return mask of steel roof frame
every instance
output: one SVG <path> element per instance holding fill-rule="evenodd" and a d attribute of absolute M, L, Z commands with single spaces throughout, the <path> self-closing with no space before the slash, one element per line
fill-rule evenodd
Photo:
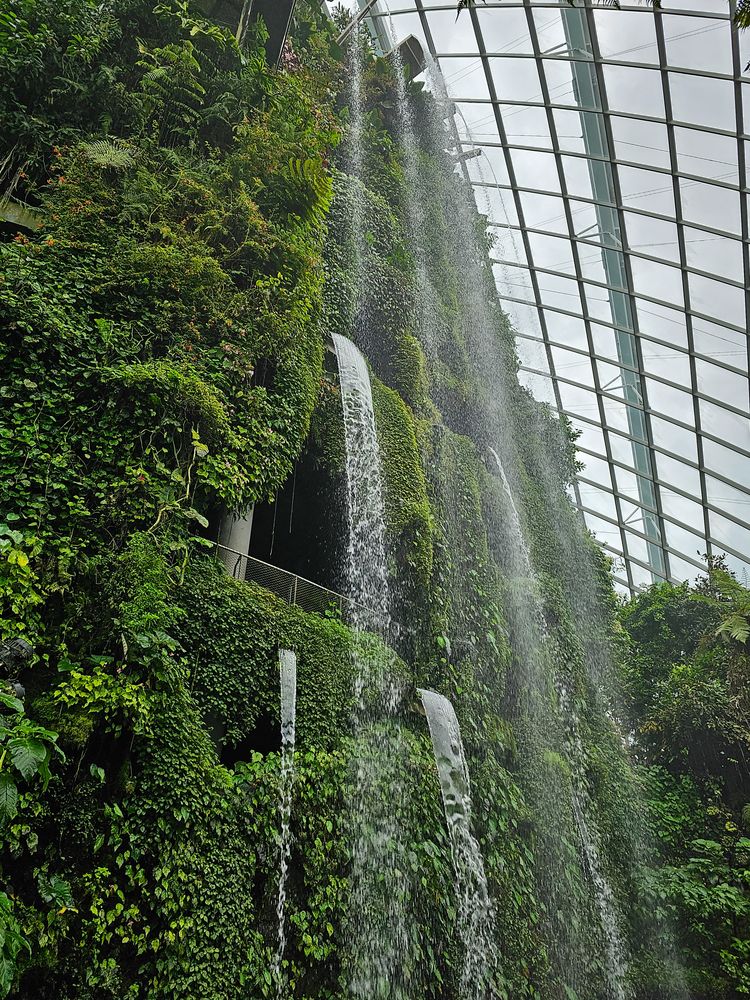
<path fill-rule="evenodd" d="M 531 297 L 523 298 L 499 286 L 500 299 L 536 310 L 540 335 L 521 332 L 519 338 L 543 347 L 546 370 L 522 364 L 521 371 L 548 380 L 558 409 L 570 418 L 600 431 L 603 453 L 580 446 L 581 453 L 608 463 L 610 487 L 580 474 L 573 487 L 578 510 L 618 529 L 620 548 L 602 540 L 603 548 L 623 558 L 626 577 L 617 576 L 619 584 L 635 590 L 633 567 L 648 571 L 654 579 L 672 578 L 670 556 L 700 570 L 700 560 L 668 544 L 667 526 L 672 525 L 702 539 L 707 553 L 727 552 L 748 566 L 750 556 L 717 539 L 711 523 L 712 514 L 750 531 L 750 518 L 726 509 L 710 497 L 707 476 L 750 498 L 750 488 L 707 465 L 704 446 L 708 441 L 735 451 L 739 460 L 750 462 L 750 432 L 744 447 L 706 429 L 703 402 L 748 422 L 750 415 L 750 388 L 739 404 L 710 396 L 700 387 L 699 363 L 748 380 L 750 348 L 746 322 L 750 316 L 750 223 L 741 53 L 738 33 L 733 24 L 734 0 L 728 12 L 681 10 L 647 10 L 632 4 L 620 8 L 653 17 L 655 63 L 602 56 L 598 41 L 596 12 L 590 0 L 581 6 L 525 0 L 489 0 L 480 10 L 474 5 L 467 11 L 476 42 L 476 52 L 442 52 L 435 44 L 430 15 L 455 10 L 455 2 L 416 1 L 395 6 L 389 16 L 418 13 L 430 53 L 439 68 L 445 60 L 476 59 L 487 90 L 487 97 L 449 96 L 456 104 L 486 106 L 488 140 L 472 134 L 485 124 L 467 125 L 468 139 L 457 136 L 460 148 L 467 145 L 501 149 L 508 183 L 470 180 L 475 188 L 496 188 L 511 194 L 516 220 L 487 224 L 520 233 L 525 261 L 493 259 L 493 264 L 518 268 Z M 732 74 L 670 64 L 666 26 L 671 16 L 727 22 L 731 38 Z M 672 103 L 673 82 L 682 75 L 731 82 L 736 130 L 674 119 Z M 677 129 L 734 139 L 737 148 L 736 181 L 681 170 Z M 633 68 L 660 81 L 664 116 L 614 110 L 608 105 L 605 72 L 607 66 Z M 739 196 L 739 234 L 684 218 L 684 190 L 701 183 Z M 613 128 L 614 119 L 654 122 L 666 130 L 666 146 L 661 150 L 669 167 L 619 158 Z M 743 280 L 689 265 L 686 228 L 741 244 Z M 496 52 L 487 50 L 482 29 L 486 12 L 512 8 L 523 11 L 532 52 Z M 538 69 L 541 101 L 506 100 L 499 94 L 491 66 L 498 59 L 533 59 Z M 692 276 L 744 291 L 745 327 L 693 308 Z M 620 190 L 620 169 L 650 170 L 673 196 L 673 215 L 628 205 Z M 629 247 L 627 219 L 632 215 L 668 223 L 676 229 L 677 259 L 664 259 Z M 632 261 L 670 266 L 678 275 L 683 305 L 636 291 Z M 509 142 L 504 116 L 526 106 L 543 109 L 550 138 L 543 146 Z M 554 156 L 558 191 L 519 184 L 514 151 L 541 152 Z M 650 305 L 680 314 L 681 339 L 675 343 L 640 329 L 640 311 Z M 650 404 L 647 386 L 659 384 L 691 394 L 691 424 Z M 561 232 L 527 224 L 523 196 L 551 196 L 559 200 Z M 686 380 L 680 383 L 651 370 L 643 349 L 647 343 L 677 352 L 687 363 Z M 734 364 L 696 349 L 696 334 L 718 336 L 721 329 L 746 337 L 746 348 L 726 338 L 742 362 Z M 566 48 L 543 53 L 534 10 L 560 11 Z M 566 271 L 536 264 L 531 239 L 535 235 L 563 239 Z M 575 104 L 552 99 L 546 71 L 546 61 L 569 63 Z M 547 303 L 543 276 L 575 282 L 581 309 L 567 309 Z M 655 459 L 659 455 L 682 463 L 696 474 L 699 488 L 694 493 L 658 475 Z M 555 111 L 579 113 L 585 151 L 561 148 Z M 680 453 L 654 437 L 652 417 L 690 433 L 694 459 Z M 553 349 L 590 359 L 591 381 L 583 384 L 557 370 Z M 687 523 L 664 510 L 661 489 L 700 505 L 703 524 Z M 555 339 L 550 314 L 572 317 L 582 324 L 586 349 Z M 586 159 L 592 197 L 570 194 L 564 158 Z M 567 385 L 590 393 L 597 417 L 585 417 L 563 403 L 561 388 Z M 581 254 L 584 247 L 601 253 L 605 281 L 586 278 Z M 617 518 L 597 510 L 582 499 L 580 484 L 609 496 Z M 595 349 L 594 326 L 612 330 L 618 357 L 604 356 Z M 591 290 L 604 292 L 610 304 L 611 322 L 592 313 L 587 296 Z M 622 395 L 601 384 L 599 363 L 616 367 Z M 575 216 L 586 205 L 594 209 L 596 229 L 577 233 Z M 637 499 L 617 489 L 616 469 L 636 477 Z M 628 442 L 633 454 L 632 466 L 615 458 L 611 435 Z M 608 406 L 624 407 L 628 430 L 610 424 Z M 628 535 L 646 543 L 647 560 L 628 548 Z M 726 162 L 734 177 L 733 155 Z M 633 508 L 625 518 L 624 503 Z"/>

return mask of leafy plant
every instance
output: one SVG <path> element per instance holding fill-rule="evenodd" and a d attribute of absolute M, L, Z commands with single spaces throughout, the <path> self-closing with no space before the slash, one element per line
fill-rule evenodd
<path fill-rule="evenodd" d="M 38 776 L 45 790 L 51 778 L 50 763 L 54 754 L 64 760 L 64 756 L 57 745 L 57 734 L 35 723 L 26 716 L 23 703 L 17 698 L 0 690 L 0 825 L 14 819 L 19 810 L 19 782 L 29 783 Z"/>

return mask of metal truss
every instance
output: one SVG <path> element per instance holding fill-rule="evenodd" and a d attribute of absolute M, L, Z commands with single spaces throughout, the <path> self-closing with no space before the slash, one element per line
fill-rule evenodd
<path fill-rule="evenodd" d="M 488 225 L 520 238 L 514 254 L 495 255 L 498 292 L 511 316 L 518 305 L 535 312 L 538 332 L 516 321 L 522 372 L 548 385 L 552 401 L 583 434 L 579 451 L 585 464 L 574 487 L 576 504 L 606 550 L 616 557 L 616 580 L 630 591 L 657 580 L 683 580 L 700 572 L 703 554 L 725 554 L 740 576 L 750 574 L 750 235 L 746 106 L 750 108 L 750 78 L 742 70 L 749 57 L 732 22 L 735 1 L 702 0 L 702 9 L 661 10 L 626 3 L 609 15 L 587 0 L 577 4 L 498 0 L 472 6 L 455 22 L 455 1 L 391 0 L 389 12 L 378 2 L 368 14 L 376 23 L 389 16 L 397 34 L 419 34 L 440 72 L 449 97 L 473 122 L 464 131 L 454 122 L 459 147 L 481 148 L 504 176 L 490 180 L 473 163 L 461 165 L 480 196 L 500 199 L 506 219 L 488 216 Z M 607 29 L 627 11 L 638 14 L 641 43 L 614 52 Z M 692 98 L 707 87 L 723 88 L 730 117 L 694 112 Z M 505 91 L 510 75 L 531 61 L 536 68 L 534 92 L 524 99 Z M 541 135 L 516 135 L 518 116 L 529 111 L 545 117 Z M 662 228 L 675 237 L 654 247 L 633 236 L 637 226 Z M 707 65 L 700 36 L 717 31 L 716 66 Z M 616 74 L 628 74 L 632 92 L 640 90 L 638 107 L 628 107 Z M 564 266 L 538 257 L 544 243 L 564 250 Z M 738 206 L 696 213 L 692 188 L 715 206 Z M 538 173 L 522 168 L 523 156 L 548 155 Z M 561 135 L 560 114 L 570 126 L 573 111 L 581 135 Z M 556 215 L 536 222 L 534 207 L 551 204 Z M 581 194 L 581 172 L 571 190 L 571 169 L 583 167 L 589 184 Z M 733 156 L 711 152 L 730 138 Z M 587 367 L 585 379 L 568 376 L 567 368 Z M 623 153 L 623 144 L 658 155 Z M 641 178 L 646 190 L 632 193 L 633 177 Z M 546 48 L 541 35 L 555 32 L 555 44 Z M 526 357 L 535 343 L 542 352 L 534 361 Z M 658 195 L 656 208 L 636 203 Z M 656 148 L 649 144 L 654 133 L 663 136 Z M 591 473 L 604 463 L 608 476 Z M 696 242 L 713 249 L 693 252 Z M 568 334 L 571 321 L 581 334 Z"/>

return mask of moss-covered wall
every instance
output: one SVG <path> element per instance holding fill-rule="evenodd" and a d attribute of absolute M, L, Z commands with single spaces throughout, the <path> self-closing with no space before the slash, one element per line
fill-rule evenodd
<path fill-rule="evenodd" d="M 633 988 L 638 1000 L 667 996 L 656 970 L 661 955 L 649 856 L 639 858 L 638 786 L 601 692 L 619 648 L 608 565 L 579 530 L 564 491 L 576 468 L 570 430 L 518 385 L 512 329 L 495 296 L 483 221 L 470 212 L 458 244 L 455 210 L 467 194 L 431 122 L 431 98 L 410 87 L 420 178 L 430 194 L 414 233 L 391 64 L 364 54 L 363 177 L 347 176 L 348 151 L 332 152 L 352 115 L 334 30 L 314 3 L 298 2 L 292 44 L 276 74 L 265 67 L 260 36 L 242 53 L 229 35 L 182 4 L 115 3 L 106 18 L 85 7 L 86 52 L 76 48 L 80 4 L 43 2 L 15 18 L 24 58 L 41 58 L 38 80 L 22 81 L 14 62 L 15 97 L 0 97 L 0 119 L 22 135 L 28 196 L 47 214 L 41 232 L 1 241 L 0 313 L 8 333 L 2 348 L 0 457 L 9 474 L 0 487 L 0 639 L 23 635 L 35 649 L 22 673 L 26 703 L 4 692 L 0 712 L 15 746 L 0 777 L 0 992 L 28 1000 L 238 1000 L 276 996 L 270 963 L 276 948 L 279 857 L 279 648 L 293 648 L 298 660 L 297 735 L 285 968 L 289 998 L 337 1000 L 349 995 L 352 932 L 350 812 L 358 749 L 351 734 L 356 650 L 403 681 L 402 757 L 388 762 L 389 800 L 402 836 L 407 936 L 402 965 L 410 999 L 457 1000 L 462 960 L 451 854 L 428 731 L 415 686 L 442 690 L 457 708 L 472 782 L 473 820 L 494 902 L 500 963 L 495 996 L 547 1000 L 600 1000 L 606 995 L 603 940 L 571 806 L 574 779 L 590 789 L 604 872 L 614 888 L 633 947 Z M 339 524 L 345 450 L 336 373 L 324 345 L 333 331 L 352 337 L 368 358 L 383 468 L 389 565 L 397 619 L 411 634 L 406 663 L 374 636 L 354 634 L 336 614 L 309 615 L 254 584 L 228 578 L 211 550 L 218 515 L 278 496 L 302 469 L 331 489 L 329 533 Z M 488 452 L 502 430 L 534 574 L 521 574 L 512 552 L 509 500 Z M 577 712 L 581 760 L 576 778 L 558 705 L 561 679 Z M 537 604 L 544 624 L 533 650 L 519 642 L 519 609 Z M 532 674 L 537 685 L 534 721 L 519 709 Z M 89 92 L 95 114 L 76 103 L 80 87 Z M 580 604 L 572 599 L 584 578 L 593 582 Z M 66 64 L 62 96 L 49 86 Z"/>

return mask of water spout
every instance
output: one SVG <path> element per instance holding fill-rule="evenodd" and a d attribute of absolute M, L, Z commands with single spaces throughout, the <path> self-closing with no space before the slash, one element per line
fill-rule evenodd
<path fill-rule="evenodd" d="M 294 758 L 296 723 L 296 655 L 292 650 L 279 649 L 281 728 L 282 742 L 280 784 L 280 814 L 281 824 L 279 880 L 277 904 L 278 937 L 277 950 L 273 964 L 273 975 L 276 985 L 277 1000 L 285 1000 L 286 991 L 283 970 L 283 959 L 286 942 L 285 911 L 288 870 L 291 847 L 290 821 L 294 778 Z"/>
<path fill-rule="evenodd" d="M 469 775 L 458 721 L 451 702 L 443 696 L 431 690 L 418 689 L 426 713 L 437 767 L 451 847 L 458 907 L 458 926 L 464 953 L 460 990 L 462 998 L 477 1000 L 488 996 L 498 959 L 494 939 L 494 916 L 480 847 L 471 830 L 471 795 Z"/>
<path fill-rule="evenodd" d="M 409 995 L 403 992 L 405 972 L 403 959 L 407 945 L 405 901 L 406 891 L 402 874 L 405 848 L 397 811 L 402 797 L 399 769 L 405 753 L 399 717 L 403 693 L 389 666 L 388 655 L 363 633 L 376 631 L 388 639 L 391 607 L 386 559 L 384 503 L 381 467 L 369 371 L 360 350 L 344 336 L 332 336 L 339 368 L 345 436 L 348 525 L 347 574 L 349 595 L 353 602 L 355 696 L 353 723 L 355 746 L 355 769 L 349 815 L 352 831 L 352 860 L 349 940 L 350 994 L 358 1000 L 395 1000 Z"/>

